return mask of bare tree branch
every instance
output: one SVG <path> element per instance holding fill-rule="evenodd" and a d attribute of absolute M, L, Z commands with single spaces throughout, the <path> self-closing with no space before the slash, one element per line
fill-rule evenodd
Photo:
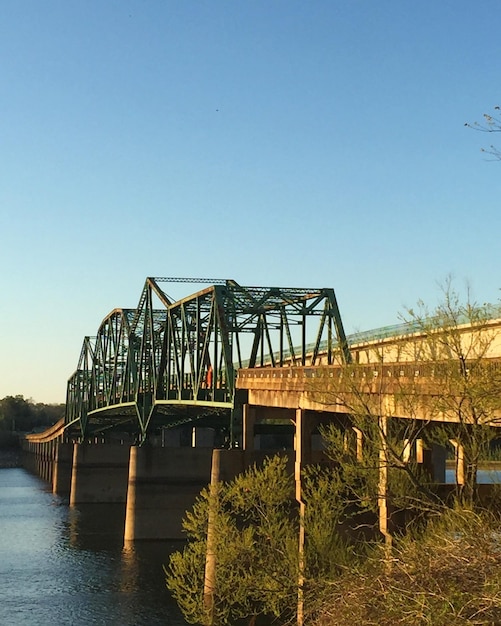
<path fill-rule="evenodd" d="M 483 114 L 484 122 L 464 123 L 465 127 L 472 129 L 479 132 L 488 133 L 497 133 L 501 132 L 501 114 L 497 112 L 501 111 L 501 107 L 495 105 L 494 109 L 496 113 L 492 115 L 485 113 Z M 482 152 L 490 155 L 495 158 L 488 160 L 501 160 L 501 151 L 496 146 L 492 145 L 487 148 L 481 148 Z"/>

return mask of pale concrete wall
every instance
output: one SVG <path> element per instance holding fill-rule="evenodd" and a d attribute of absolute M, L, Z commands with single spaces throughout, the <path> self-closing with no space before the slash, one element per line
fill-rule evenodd
<path fill-rule="evenodd" d="M 72 474 L 70 497 L 70 505 L 81 503 L 101 502 L 105 503 L 122 502 L 126 501 L 128 471 L 129 461 L 129 445 L 97 444 L 74 444 Z"/>
<path fill-rule="evenodd" d="M 426 340 L 420 332 L 414 334 L 372 341 L 350 347 L 354 360 L 362 364 L 375 363 L 407 363 L 417 361 L 427 362 Z M 462 349 L 468 353 L 468 347 L 477 345 L 485 351 L 484 358 L 501 358 L 501 319 L 487 321 L 483 327 L 472 330 L 469 325 L 457 326 L 461 334 L 461 341 Z"/>

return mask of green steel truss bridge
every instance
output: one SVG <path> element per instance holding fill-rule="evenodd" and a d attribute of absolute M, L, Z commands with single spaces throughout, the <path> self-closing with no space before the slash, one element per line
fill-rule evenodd
<path fill-rule="evenodd" d="M 267 287 L 243 287 L 233 280 L 168 278 L 147 278 L 136 309 L 116 308 L 105 317 L 95 336 L 84 337 L 77 368 L 68 381 L 66 407 L 65 428 L 83 439 L 114 429 L 121 429 L 133 434 L 139 443 L 145 443 L 148 434 L 163 428 L 189 423 L 208 425 L 225 430 L 230 444 L 238 440 L 241 427 L 242 406 L 246 399 L 246 391 L 235 389 L 238 368 L 316 364 L 322 355 L 323 363 L 348 362 L 350 355 L 334 291 L 330 288 L 314 289 Z M 173 301 L 162 288 L 170 282 L 210 285 L 178 301 Z"/>

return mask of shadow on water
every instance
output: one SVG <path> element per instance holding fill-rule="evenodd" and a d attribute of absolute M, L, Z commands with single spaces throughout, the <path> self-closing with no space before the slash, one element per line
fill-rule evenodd
<path fill-rule="evenodd" d="M 124 528 L 125 504 L 81 504 L 68 508 L 67 531 L 67 536 L 71 546 L 77 549 L 94 551 L 98 552 L 104 550 L 116 550 L 121 548 Z"/>
<path fill-rule="evenodd" d="M 124 547 L 123 542 L 125 504 L 85 504 L 70 508 L 68 512 L 67 532 L 69 545 L 75 550 L 96 555 L 107 555 L 113 564 L 114 579 L 112 588 L 121 598 L 121 616 L 124 624 L 139 625 L 159 624 L 177 626 L 186 624 L 165 585 L 164 565 L 168 562 L 170 553 L 183 548 L 183 542 L 152 541 L 138 542 Z"/>

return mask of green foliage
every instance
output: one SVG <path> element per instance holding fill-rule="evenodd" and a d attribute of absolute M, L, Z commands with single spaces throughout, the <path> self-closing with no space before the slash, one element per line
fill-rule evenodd
<path fill-rule="evenodd" d="M 193 541 L 181 552 L 176 552 L 171 555 L 169 566 L 165 569 L 167 585 L 182 610 L 187 623 L 200 624 L 204 621 L 203 599 L 204 579 L 204 572 L 206 553 L 206 544 L 202 541 Z"/>
<path fill-rule="evenodd" d="M 262 468 L 254 468 L 227 484 L 220 484 L 212 492 L 205 490 L 183 523 L 189 541 L 183 551 L 173 554 L 166 570 L 166 582 L 182 610 L 186 620 L 191 623 L 205 623 L 207 618 L 203 597 L 207 525 L 211 506 L 215 544 L 214 548 L 217 566 L 213 615 L 213 623 L 233 625 L 240 618 L 265 614 L 287 619 L 294 610 L 297 592 L 298 560 L 297 550 L 298 542 L 297 519 L 294 519 L 294 481 L 286 470 L 286 460 L 279 456 L 265 462 Z"/>
<path fill-rule="evenodd" d="M 204 490 L 192 510 L 185 516 L 184 527 L 189 541 L 183 551 L 172 555 L 166 574 L 167 585 L 173 594 L 189 623 L 209 623 L 203 597 L 208 521 L 211 512 L 215 543 L 214 550 L 217 563 L 212 623 L 220 625 L 234 625 L 237 620 L 255 615 L 270 615 L 285 623 L 294 618 L 297 601 L 299 517 L 297 504 L 294 499 L 294 479 L 286 472 L 286 458 L 277 456 L 266 461 L 262 467 L 254 467 L 228 484 L 220 483 L 212 491 Z M 338 577 L 357 562 L 366 551 L 366 544 L 353 542 L 347 529 L 353 513 L 351 503 L 342 496 L 347 490 L 341 466 L 327 467 L 310 466 L 305 469 L 302 484 L 305 513 L 304 525 L 306 538 L 304 580 L 305 596 L 311 605 L 325 583 Z"/>
<path fill-rule="evenodd" d="M 340 467 L 327 467 L 309 466 L 304 469 L 302 488 L 305 505 L 305 517 L 304 521 L 306 541 L 305 546 L 305 577 L 308 585 L 312 589 L 318 580 L 329 580 L 340 575 L 344 568 L 349 567 L 357 557 L 356 548 L 364 548 L 350 541 L 349 525 L 353 512 L 349 500 L 344 497 L 346 490 L 346 484 L 343 480 L 343 474 Z"/>
<path fill-rule="evenodd" d="M 490 360 L 495 351 L 498 331 L 489 324 L 493 314 L 492 307 L 476 304 L 467 288 L 465 298 L 453 287 L 452 279 L 448 278 L 442 287 L 442 301 L 432 310 L 420 301 L 416 308 L 407 310 L 407 318 L 421 335 L 422 339 L 419 344 L 419 359 L 427 363 L 436 393 L 427 395 L 426 403 L 430 418 L 449 421 L 449 436 L 461 445 L 464 458 L 465 476 L 464 484 L 458 491 L 458 496 L 466 507 L 474 507 L 476 502 L 476 476 L 479 463 L 488 456 L 492 441 L 497 437 L 498 415 L 501 410 L 501 398 L 499 391 L 501 384 L 501 369 Z"/>
<path fill-rule="evenodd" d="M 501 552 L 498 529 L 500 520 L 483 511 L 475 490 L 478 464 L 488 456 L 499 424 L 501 371 L 489 364 L 495 337 L 486 321 L 490 311 L 467 300 L 465 305 L 448 282 L 444 290 L 444 302 L 431 311 L 422 304 L 407 313 L 416 338 L 396 347 L 401 364 L 421 362 L 427 376 L 385 373 L 385 353 L 378 354 L 369 377 L 363 364 L 346 365 L 337 376 L 328 371 L 316 377 L 309 391 L 318 402 L 335 405 L 344 416 L 343 427 L 331 425 L 322 431 L 330 461 L 329 465 L 305 467 L 302 478 L 305 541 L 301 572 L 298 552 L 300 524 L 299 510 L 294 498 L 294 480 L 286 471 L 285 460 L 277 457 L 233 480 L 204 492 L 185 520 L 188 543 L 184 551 L 173 555 L 166 573 L 168 584 L 189 622 L 233 626 L 241 619 L 259 615 L 274 616 L 280 624 L 294 621 L 299 587 L 304 601 L 306 623 L 312 626 L 377 625 L 405 624 L 438 626 L 501 623 Z M 451 440 L 462 449 L 466 474 L 465 485 L 457 490 L 456 509 L 450 510 L 438 497 L 427 470 L 416 456 L 436 444 L 451 446 Z M 209 619 L 203 593 L 210 517 L 214 540 L 208 547 L 216 561 L 214 605 Z M 386 541 L 381 545 L 378 529 Z M 465 323 L 472 332 L 463 332 Z"/>
<path fill-rule="evenodd" d="M 366 416 L 361 416 L 356 418 L 357 427 L 364 433 L 364 442 L 361 453 L 357 458 L 354 448 L 355 444 L 347 439 L 348 429 L 341 429 L 332 424 L 323 427 L 321 433 L 326 445 L 326 454 L 335 464 L 337 475 L 337 483 L 340 495 L 338 507 L 342 505 L 344 515 L 355 514 L 362 512 L 375 512 L 377 508 L 378 476 L 378 450 L 376 445 L 379 437 L 373 420 Z"/>
<path fill-rule="evenodd" d="M 49 405 L 41 403 L 35 403 L 31 400 L 27 400 L 21 395 L 15 396 L 7 396 L 0 400 L 0 431 L 30 432 L 34 429 L 48 427 L 64 416 L 65 404 L 53 405 Z"/>
<path fill-rule="evenodd" d="M 385 551 L 376 547 L 365 561 L 332 583 L 323 599 L 323 607 L 312 621 L 313 626 L 361 626 L 407 624 L 417 626 L 440 626 L 501 623 L 501 552 L 499 544 L 499 520 L 485 513 L 479 514 L 463 509 L 445 510 L 439 518 L 435 518 L 418 534 L 409 533 L 394 541 L 392 561 L 389 568 Z"/>

